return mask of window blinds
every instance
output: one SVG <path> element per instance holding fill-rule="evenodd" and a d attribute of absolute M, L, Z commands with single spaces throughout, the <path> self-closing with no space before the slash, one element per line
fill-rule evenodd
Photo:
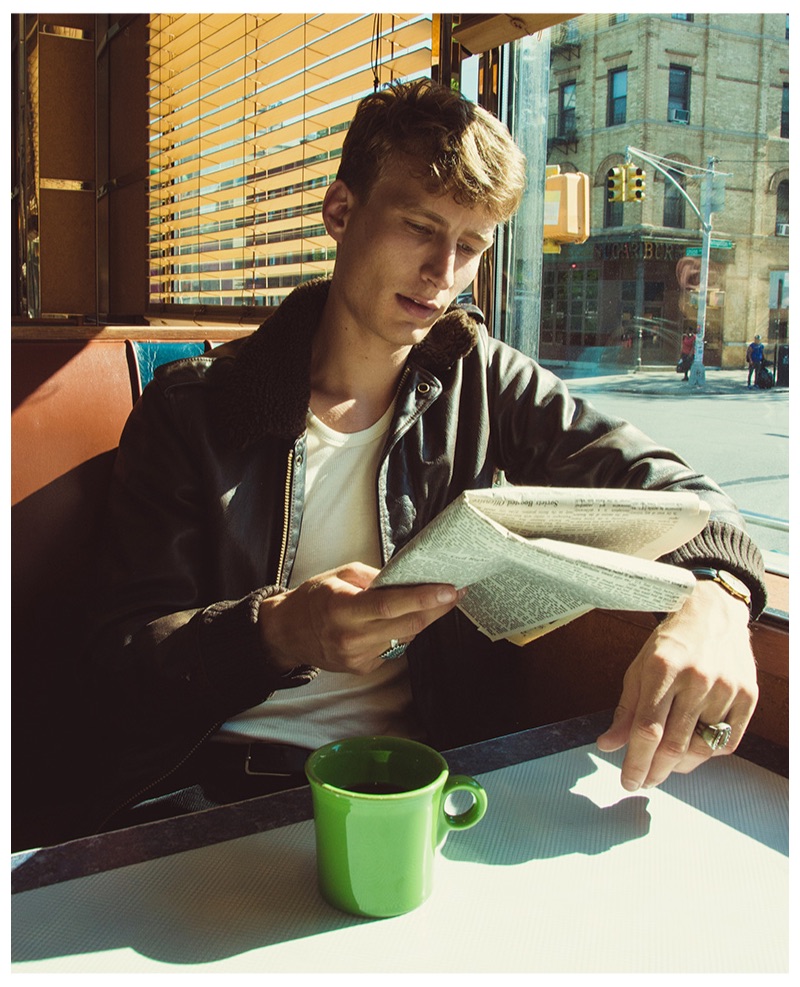
<path fill-rule="evenodd" d="M 152 14 L 149 28 L 149 296 L 151 311 L 167 306 L 274 306 L 298 283 L 332 270 L 335 247 L 322 226 L 321 205 L 325 190 L 336 174 L 343 138 L 358 101 L 376 87 L 392 81 L 430 75 L 432 52 L 432 16 L 427 14 Z"/>

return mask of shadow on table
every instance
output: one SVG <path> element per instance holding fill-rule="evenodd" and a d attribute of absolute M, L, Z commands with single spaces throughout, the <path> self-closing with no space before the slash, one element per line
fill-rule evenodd
<path fill-rule="evenodd" d="M 674 773 L 656 789 L 632 795 L 622 789 L 618 774 L 626 751 L 606 753 L 584 747 L 527 762 L 481 776 L 490 800 L 486 817 L 475 829 L 451 833 L 442 851 L 448 859 L 510 866 L 532 860 L 578 853 L 592 856 L 648 834 L 650 826 L 649 801 L 656 793 L 669 795 L 787 857 L 789 852 L 789 825 L 785 778 L 739 757 L 714 757 L 690 774 Z"/>
<path fill-rule="evenodd" d="M 482 777 L 490 803 L 486 816 L 475 829 L 450 833 L 442 851 L 448 859 L 510 866 L 530 861 L 572 854 L 596 855 L 620 844 L 646 836 L 650 827 L 647 795 L 627 795 L 617 781 L 618 771 L 614 769 L 612 804 L 598 804 L 577 789 L 593 786 L 598 766 L 585 749 L 576 749 L 551 757 L 528 762 Z M 608 780 L 603 779 L 605 788 L 611 788 Z"/>
<path fill-rule="evenodd" d="M 339 913 L 320 898 L 316 883 L 313 824 L 309 822 L 224 843 L 13 895 L 12 903 L 11 942 L 12 963 L 129 949 L 158 962 L 183 965 L 211 963 L 256 949 L 358 924 L 365 920 Z"/>

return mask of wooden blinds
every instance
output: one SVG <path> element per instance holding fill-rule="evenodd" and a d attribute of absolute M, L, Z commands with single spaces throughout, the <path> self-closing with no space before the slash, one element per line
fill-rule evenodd
<path fill-rule="evenodd" d="M 391 14 L 173 14 L 152 14 L 149 28 L 149 294 L 151 309 L 167 305 L 274 306 L 298 283 L 331 270 L 335 247 L 322 226 L 321 205 L 326 186 L 335 178 L 343 138 L 359 98 L 395 79 L 431 75 L 432 15 Z"/>

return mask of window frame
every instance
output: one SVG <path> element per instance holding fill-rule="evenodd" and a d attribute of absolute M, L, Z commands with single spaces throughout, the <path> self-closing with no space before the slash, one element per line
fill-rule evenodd
<path fill-rule="evenodd" d="M 686 111 L 691 121 L 691 79 L 692 71 L 691 67 L 677 63 L 669 63 L 669 76 L 667 92 L 667 120 L 671 122 L 672 111 Z M 678 84 L 681 79 L 682 83 Z"/>
<path fill-rule="evenodd" d="M 781 111 L 780 134 L 781 138 L 789 139 L 789 122 L 790 118 L 789 109 L 789 82 L 783 82 Z"/>
<path fill-rule="evenodd" d="M 558 136 L 563 137 L 577 132 L 577 82 L 575 78 L 559 84 L 558 113 Z M 565 95 L 570 90 L 572 105 L 567 105 Z M 571 120 L 571 127 L 566 126 Z"/>
<path fill-rule="evenodd" d="M 628 80 L 628 65 L 609 70 L 607 77 L 607 106 L 606 125 L 610 127 L 623 125 L 627 123 L 627 101 L 629 89 Z M 624 79 L 624 93 L 620 95 L 615 94 L 615 85 L 619 79 Z M 622 107 L 620 114 L 620 103 Z"/>
<path fill-rule="evenodd" d="M 664 184 L 663 226 L 669 229 L 686 229 L 686 202 L 685 198 L 673 182 L 665 179 Z M 685 179 L 683 174 L 675 169 L 669 169 L 670 175 L 681 188 L 685 188 Z"/>

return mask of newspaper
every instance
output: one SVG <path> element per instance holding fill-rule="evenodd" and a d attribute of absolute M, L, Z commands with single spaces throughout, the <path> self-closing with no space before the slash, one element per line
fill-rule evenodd
<path fill-rule="evenodd" d="M 661 612 L 677 611 L 692 591 L 695 581 L 692 572 L 653 560 L 687 542 L 706 527 L 709 509 L 694 493 L 632 490 L 503 486 L 464 492 L 397 553 L 380 572 L 373 585 L 380 586 L 445 582 L 468 590 L 459 607 L 490 640 L 507 639 L 521 645 L 595 608 Z"/>

